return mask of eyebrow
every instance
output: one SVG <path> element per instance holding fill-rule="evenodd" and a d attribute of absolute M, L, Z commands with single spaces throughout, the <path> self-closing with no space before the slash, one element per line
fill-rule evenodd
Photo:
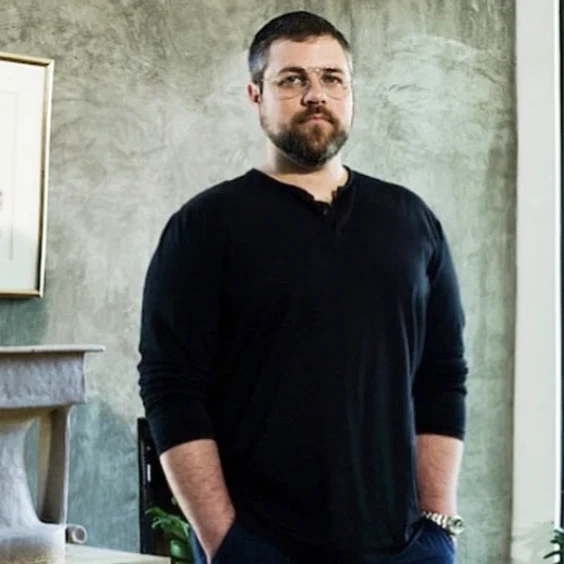
<path fill-rule="evenodd" d="M 287 72 L 291 72 L 302 73 L 306 72 L 307 68 L 296 66 L 287 66 L 278 71 L 277 74 L 281 74 Z M 337 67 L 318 67 L 327 72 L 331 72 L 345 74 L 345 70 L 341 68 Z"/>

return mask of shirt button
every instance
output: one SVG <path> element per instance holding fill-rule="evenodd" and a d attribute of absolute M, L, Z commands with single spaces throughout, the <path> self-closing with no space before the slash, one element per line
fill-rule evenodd
<path fill-rule="evenodd" d="M 330 211 L 328 207 L 324 207 L 322 212 L 324 216 L 328 216 L 329 215 L 329 211 Z"/>

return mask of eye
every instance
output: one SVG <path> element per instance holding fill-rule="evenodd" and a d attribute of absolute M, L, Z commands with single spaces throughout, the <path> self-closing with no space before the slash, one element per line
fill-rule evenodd
<path fill-rule="evenodd" d="M 279 80 L 277 84 L 281 87 L 290 87 L 303 84 L 303 78 L 298 75 L 289 75 Z"/>
<path fill-rule="evenodd" d="M 328 74 L 323 76 L 323 82 L 327 84 L 335 85 L 339 84 L 343 84 L 343 80 L 340 76 L 336 75 Z"/>

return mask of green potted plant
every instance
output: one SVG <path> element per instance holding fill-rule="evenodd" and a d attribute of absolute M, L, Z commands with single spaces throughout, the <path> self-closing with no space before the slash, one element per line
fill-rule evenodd
<path fill-rule="evenodd" d="M 173 564 L 194 564 L 195 561 L 190 541 L 190 526 L 188 522 L 181 517 L 177 515 L 169 513 L 158 506 L 154 506 L 148 509 L 146 513 L 152 517 L 152 528 L 161 530 L 165 536 L 169 547 L 169 555 Z M 176 505 L 176 499 L 171 501 Z"/>
<path fill-rule="evenodd" d="M 564 549 L 564 529 L 560 528 L 555 528 L 553 531 L 553 537 L 551 543 L 556 545 L 557 549 L 545 555 L 543 559 L 547 559 L 556 556 L 560 557 L 557 562 L 559 564 L 563 563 Z"/>

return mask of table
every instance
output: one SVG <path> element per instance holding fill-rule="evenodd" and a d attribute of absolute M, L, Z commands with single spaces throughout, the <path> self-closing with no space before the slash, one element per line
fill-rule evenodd
<path fill-rule="evenodd" d="M 170 564 L 170 559 L 166 557 L 136 554 L 105 549 L 82 545 L 76 545 L 66 544 L 66 557 L 65 564 Z"/>

